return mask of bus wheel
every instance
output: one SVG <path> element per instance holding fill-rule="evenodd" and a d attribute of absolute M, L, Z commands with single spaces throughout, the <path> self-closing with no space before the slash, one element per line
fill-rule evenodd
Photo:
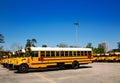
<path fill-rule="evenodd" d="M 24 73 L 28 72 L 28 66 L 25 64 L 23 64 L 19 66 L 18 70 L 20 73 Z"/>
<path fill-rule="evenodd" d="M 76 61 L 75 60 L 72 64 L 72 68 L 75 69 L 79 68 L 79 63 Z"/>
<path fill-rule="evenodd" d="M 58 69 L 64 69 L 64 63 L 57 63 Z"/>

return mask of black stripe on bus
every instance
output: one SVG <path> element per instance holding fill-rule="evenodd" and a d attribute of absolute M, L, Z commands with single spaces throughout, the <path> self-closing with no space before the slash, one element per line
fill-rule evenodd
<path fill-rule="evenodd" d="M 83 57 L 78 58 L 80 57 L 76 58 L 77 57 L 73 58 L 51 58 L 53 59 L 49 58 L 51 59 L 45 59 L 45 57 L 43 61 L 56 60 L 74 60 L 77 59 L 75 60 L 80 59 L 90 59 L 86 57 L 87 58 L 81 58 Z"/>

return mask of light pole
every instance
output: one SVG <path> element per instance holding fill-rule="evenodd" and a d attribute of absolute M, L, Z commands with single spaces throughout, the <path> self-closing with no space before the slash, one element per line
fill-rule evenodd
<path fill-rule="evenodd" d="M 74 25 L 76 29 L 76 47 L 78 47 L 78 29 L 79 23 L 78 22 L 74 22 Z"/>

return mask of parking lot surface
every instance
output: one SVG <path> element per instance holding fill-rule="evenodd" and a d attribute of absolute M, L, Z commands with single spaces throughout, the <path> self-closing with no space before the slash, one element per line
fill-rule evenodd
<path fill-rule="evenodd" d="M 11 71 L 7 69 L 2 67 L 2 65 L 0 65 L 0 83 L 120 83 L 120 63 L 90 63 L 92 64 L 85 65 L 81 65 L 79 69 L 65 69 L 61 70 L 53 69 L 47 69 L 35 70 L 31 70 L 27 73 L 20 73 L 15 71 Z"/>

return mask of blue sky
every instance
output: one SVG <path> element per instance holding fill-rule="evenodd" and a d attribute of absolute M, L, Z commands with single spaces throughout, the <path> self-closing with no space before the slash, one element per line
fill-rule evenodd
<path fill-rule="evenodd" d="M 44 44 L 54 47 L 58 44 L 60 43 L 64 43 L 68 45 L 76 45 L 75 28 L 73 24 L 76 20 L 77 21 L 79 22 L 78 31 L 79 47 L 85 47 L 87 43 L 91 42 L 95 48 L 99 44 L 97 43 L 106 42 L 109 44 L 109 49 L 117 48 L 117 42 L 120 41 L 120 0 L 0 0 L 0 33 L 4 35 L 5 39 L 4 38 L 5 42 L 4 44 L 0 44 L 4 46 L 4 49 L 12 49 L 11 45 L 15 44 L 15 43 L 23 46 L 24 47 L 27 41 L 25 40 L 34 38 L 38 41 L 37 46 L 41 46 Z"/>

